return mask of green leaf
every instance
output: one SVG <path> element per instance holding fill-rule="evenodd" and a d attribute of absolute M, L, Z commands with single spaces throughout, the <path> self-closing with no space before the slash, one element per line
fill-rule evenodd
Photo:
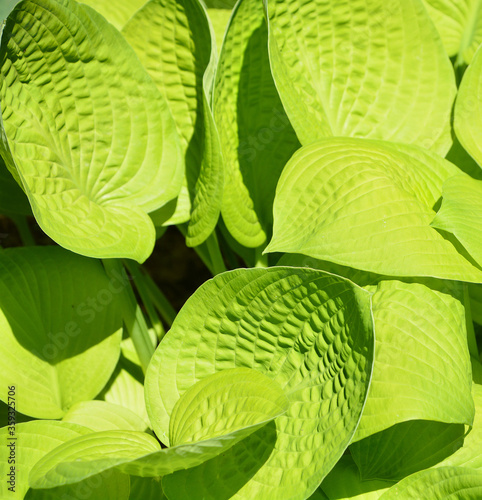
<path fill-rule="evenodd" d="M 450 456 L 437 465 L 440 466 L 446 466 L 467 467 L 476 470 L 482 471 L 482 385 L 474 383 L 472 387 L 472 392 L 476 409 L 475 416 L 472 428 L 464 440 L 463 446 Z"/>
<path fill-rule="evenodd" d="M 216 373 L 198 382 L 183 394 L 174 407 L 171 415 L 169 433 L 171 446 L 199 441 L 227 434 L 236 430 L 263 424 L 286 412 L 288 408 L 288 400 L 279 385 L 273 380 L 260 373 L 248 368 L 236 368 Z"/>
<path fill-rule="evenodd" d="M 131 18 L 122 31 L 168 103 L 177 125 L 180 136 L 185 165 L 184 184 L 174 214 L 164 211 L 153 215 L 156 224 L 176 224 L 189 220 L 187 243 L 191 246 L 198 246 L 212 233 L 219 217 L 223 185 L 223 166 L 218 134 L 210 106 L 210 88 L 215 67 L 214 36 L 211 32 L 206 12 L 198 0 L 150 0 Z"/>
<path fill-rule="evenodd" d="M 78 424 L 98 432 L 106 430 L 123 430 L 146 431 L 146 426 L 141 417 L 125 407 L 103 401 L 85 401 L 77 403 L 71 407 L 61 420 Z"/>
<path fill-rule="evenodd" d="M 58 447 L 38 461 L 30 475 L 30 486 L 36 488 L 51 488 L 59 485 L 70 484 L 85 480 L 93 475 L 116 468 L 126 473 L 147 477 L 157 477 L 167 475 L 179 470 L 197 466 L 222 453 L 282 413 L 284 408 L 276 407 L 277 413 L 259 414 L 255 424 L 247 418 L 235 419 L 235 424 L 229 433 L 194 443 L 188 443 L 168 448 L 161 449 L 157 441 L 148 434 L 134 431 L 106 431 L 93 433 L 68 442 Z M 238 428 L 241 419 L 242 424 L 247 423 L 249 427 Z"/>
<path fill-rule="evenodd" d="M 482 180 L 476 180 L 466 175 L 457 175 L 446 180 L 443 186 L 443 196 L 442 205 L 431 224 L 434 228 L 453 233 L 464 247 L 478 264 L 482 267 L 482 233 L 481 229 L 482 213 Z"/>
<path fill-rule="evenodd" d="M 78 425 L 64 422 L 46 421 L 31 421 L 24 423 L 16 423 L 13 437 L 9 432 L 9 427 L 0 428 L 0 440 L 2 444 L 0 448 L 0 469 L 2 477 L 0 484 L 0 498 L 5 499 L 9 498 L 22 499 L 25 495 L 29 487 L 28 482 L 28 473 L 38 460 L 62 443 L 91 432 L 90 430 Z M 7 472 L 11 471 L 8 459 L 14 457 L 16 470 L 14 483 L 15 487 L 15 495 L 8 491 L 10 485 L 7 481 Z"/>
<path fill-rule="evenodd" d="M 25 414 L 39 418 L 61 418 L 69 407 L 78 402 L 94 398 L 105 385 L 114 369 L 119 356 L 120 350 L 122 316 L 118 295 L 118 285 L 109 280 L 99 262 L 75 255 L 58 247 L 26 247 L 5 250 L 0 253 L 0 328 L 2 339 L 0 346 L 0 393 L 2 401 L 7 401 L 7 386 L 15 386 L 18 393 L 17 410 Z"/>
<path fill-rule="evenodd" d="M 474 405 L 471 394 L 471 369 L 465 322 L 465 310 L 461 301 L 462 292 L 460 283 L 439 283 L 440 290 L 432 289 L 425 285 L 392 280 L 379 282 L 372 300 L 376 335 L 375 360 L 369 394 L 355 438 L 359 440 L 407 420 L 430 420 L 447 423 L 473 425 Z"/>
<path fill-rule="evenodd" d="M 391 488 L 380 497 L 381 500 L 391 500 L 403 498 L 410 499 L 415 499 L 424 498 L 429 491 L 431 500 L 446 500 L 450 499 L 477 500 L 481 498 L 482 494 L 482 473 L 467 468 L 457 467 L 445 467 L 443 468 L 425 470 L 406 478 Z"/>
<path fill-rule="evenodd" d="M 480 0 L 424 0 L 424 3 L 443 41 L 446 50 L 449 56 L 457 56 L 456 61 L 457 65 L 465 64 L 470 64 L 474 54 L 482 41 L 482 4 Z"/>
<path fill-rule="evenodd" d="M 457 97 L 454 114 L 454 130 L 461 144 L 464 148 L 475 160 L 482 167 L 482 77 L 482 49 L 476 52 L 472 62 L 464 74 Z"/>
<path fill-rule="evenodd" d="M 96 10 L 119 30 L 121 30 L 132 16 L 146 3 L 146 0 L 117 0 L 113 2 L 110 0 L 81 0 L 81 3 L 85 4 Z"/>
<path fill-rule="evenodd" d="M 265 252 L 282 252 L 301 253 L 312 257 L 371 272 L 394 276 L 428 276 L 474 282 L 482 282 L 482 271 L 474 266 L 459 253 L 454 245 L 429 225 L 436 214 L 432 209 L 441 195 L 443 182 L 460 171 L 455 166 L 435 155 L 412 146 L 349 138 L 334 138 L 319 141 L 298 151 L 287 164 L 278 183 L 274 207 L 274 235 Z"/>
<path fill-rule="evenodd" d="M 272 207 L 277 181 L 285 164 L 300 145 L 284 110 L 271 75 L 267 46 L 267 30 L 261 2 L 257 0 L 244 0 L 235 7 L 226 35 L 221 53 L 216 76 L 214 95 L 214 115 L 219 130 L 225 163 L 226 174 L 222 210 L 222 217 L 229 231 L 238 242 L 247 247 L 257 247 L 264 244 L 272 231 Z"/>
<path fill-rule="evenodd" d="M 76 483 L 123 464 L 135 461 L 137 458 L 150 457 L 160 450 L 159 444 L 154 437 L 142 432 L 111 430 L 112 431 L 93 432 L 68 441 L 58 446 L 39 460 L 31 470 L 29 478 L 30 487 L 43 489 Z"/>
<path fill-rule="evenodd" d="M 359 471 L 355 463 L 350 455 L 344 455 L 324 480 L 320 487 L 330 500 L 377 500 L 394 483 L 380 480 L 361 480 Z"/>
<path fill-rule="evenodd" d="M 0 450 L 0 469 L 3 479 L 0 485 L 0 497 L 33 500 L 55 500 L 67 498 L 88 498 L 92 500 L 127 500 L 129 493 L 129 476 L 116 471 L 106 474 L 95 475 L 88 480 L 78 484 L 73 488 L 69 486 L 64 486 L 50 490 L 29 490 L 28 480 L 29 472 L 39 459 L 61 444 L 91 432 L 89 429 L 71 423 L 51 421 L 32 421 L 30 422 L 17 424 L 15 431 L 15 440 L 11 439 L 7 426 L 0 430 L 2 446 Z M 7 462 L 11 457 L 10 450 L 14 450 L 15 460 L 15 494 L 7 489 L 12 485 L 6 481 L 12 480 L 7 475 L 12 464 Z M 15 448 L 7 446 L 15 443 Z"/>
<path fill-rule="evenodd" d="M 178 194 L 181 182 L 181 167 L 179 143 L 174 123 L 164 100 L 133 51 L 118 31 L 96 12 L 71 0 L 23 0 L 12 12 L 4 29 L 0 54 L 0 96 L 5 133 L 0 148 L 9 170 L 21 180 L 37 220 L 42 229 L 59 244 L 75 252 L 92 257 L 123 257 L 144 261 L 152 251 L 155 239 L 154 227 L 147 213 L 159 208 Z"/>
<path fill-rule="evenodd" d="M 465 432 L 464 425 L 420 420 L 413 420 L 400 423 L 351 445 L 350 450 L 360 472 L 361 478 L 365 480 L 379 479 L 393 481 L 402 479 L 406 476 L 435 465 L 451 455 L 463 445 Z"/>
<path fill-rule="evenodd" d="M 302 144 L 307 145 L 321 138 L 329 136 L 365 137 L 419 145 L 445 155 L 450 148 L 451 142 L 449 122 L 456 90 L 454 73 L 439 36 L 420 0 L 304 0 L 300 3 L 293 0 L 265 0 L 269 25 L 269 46 L 271 66 L 275 82 L 290 120 Z"/>
<path fill-rule="evenodd" d="M 162 480 L 166 495 L 171 499 L 277 498 L 304 499 L 313 493 L 323 478 L 339 459 L 355 431 L 365 399 L 372 365 L 373 337 L 369 294 L 350 282 L 334 275 L 312 270 L 276 267 L 265 269 L 237 270 L 221 274 L 203 285 L 186 303 L 151 360 L 146 376 L 146 399 L 148 412 L 156 433 L 162 441 L 168 442 L 169 421 L 177 402 L 191 387 L 215 373 L 237 367 L 251 368 L 271 378 L 281 386 L 289 400 L 288 412 L 242 441 L 220 456 L 196 468 L 178 472 Z"/>
<path fill-rule="evenodd" d="M 373 293 L 372 306 L 376 334 L 375 349 L 375 359 L 369 393 L 361 420 L 354 439 L 359 440 L 407 420 L 429 420 L 472 425 L 474 409 L 471 393 L 471 373 L 467 339 L 464 300 L 464 286 L 457 282 L 426 279 L 389 280 L 385 277 L 295 254 L 289 254 L 280 259 L 280 264 L 315 268 L 336 274 L 349 279 Z"/>

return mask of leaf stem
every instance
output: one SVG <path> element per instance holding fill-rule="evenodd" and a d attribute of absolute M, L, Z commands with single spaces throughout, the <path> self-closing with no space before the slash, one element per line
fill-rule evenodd
<path fill-rule="evenodd" d="M 213 271 L 213 276 L 223 272 L 227 271 L 222 254 L 221 253 L 217 237 L 214 231 L 207 239 L 205 243 L 207 247 L 212 265 Z"/>
<path fill-rule="evenodd" d="M 268 267 L 268 256 L 267 254 L 263 255 L 264 246 L 260 246 L 255 249 L 255 267 L 258 268 L 264 268 Z"/>
<path fill-rule="evenodd" d="M 123 299 L 123 319 L 128 332 L 132 340 L 140 361 L 143 372 L 146 373 L 147 368 L 155 349 L 150 337 L 147 324 L 141 308 L 138 304 L 131 284 L 125 286 L 125 293 L 122 294 Z M 103 259 L 104 266 L 109 277 L 113 277 L 126 274 L 125 273 L 122 263 L 119 259 Z"/>
<path fill-rule="evenodd" d="M 28 225 L 27 218 L 24 216 L 18 215 L 14 215 L 10 217 L 14 222 L 17 228 L 22 242 L 24 246 L 35 246 L 36 244 L 35 240 L 30 229 Z"/>
<path fill-rule="evenodd" d="M 125 261 L 126 266 L 133 277 L 140 295 L 149 314 L 148 308 L 151 307 L 158 311 L 169 327 L 176 317 L 177 313 L 159 288 L 144 268 L 134 261 Z"/>
<path fill-rule="evenodd" d="M 137 290 L 145 307 L 149 319 L 158 339 L 160 340 L 165 336 L 165 331 L 158 313 L 151 299 L 149 291 L 139 264 L 134 261 L 125 259 L 123 262 L 126 267 L 133 278 Z"/>

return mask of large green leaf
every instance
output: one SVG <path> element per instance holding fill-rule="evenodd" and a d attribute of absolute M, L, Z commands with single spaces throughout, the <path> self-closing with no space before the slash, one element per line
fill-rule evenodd
<path fill-rule="evenodd" d="M 477 162 L 482 168 L 482 48 L 476 52 L 472 62 L 464 74 L 457 97 L 454 114 L 454 129 L 461 144 L 465 149 Z"/>
<path fill-rule="evenodd" d="M 225 161 L 226 177 L 222 209 L 222 217 L 230 233 L 244 246 L 256 247 L 264 244 L 272 231 L 272 205 L 277 181 L 284 166 L 299 145 L 297 138 L 285 113 L 270 72 L 267 45 L 267 32 L 261 0 L 244 0 L 237 4 L 230 22 L 219 60 L 214 91 L 214 112 L 219 131 Z"/>
<path fill-rule="evenodd" d="M 423 0 L 426 7 L 436 27 L 440 34 L 447 52 L 449 56 L 457 56 L 456 61 L 457 65 L 465 64 L 470 64 L 474 54 L 482 41 L 482 2 L 479 0 Z"/>
<path fill-rule="evenodd" d="M 482 267 L 482 181 L 473 179 L 467 175 L 458 175 L 448 179 L 444 184 L 442 205 L 431 225 L 438 229 L 453 233 L 477 263 Z"/>
<path fill-rule="evenodd" d="M 479 471 L 474 471 L 468 468 L 456 467 L 446 467 L 442 468 L 425 470 L 404 479 L 384 493 L 379 499 L 384 500 L 415 499 L 425 498 L 429 491 L 430 500 L 479 500 L 482 496 L 482 475 Z"/>
<path fill-rule="evenodd" d="M 443 182 L 460 171 L 454 165 L 434 155 L 412 146 L 396 145 L 379 141 L 345 138 L 334 138 L 319 141 L 298 151 L 287 164 L 278 183 L 274 207 L 274 235 L 266 251 L 299 253 L 367 271 L 394 276 L 429 276 L 474 282 L 482 282 L 482 271 L 474 266 L 458 252 L 454 244 L 429 225 L 436 214 L 432 209 L 441 195 Z"/>
<path fill-rule="evenodd" d="M 289 402 L 278 384 L 264 375 L 246 367 L 217 373 L 198 383 L 182 396 L 175 407 L 171 419 L 171 442 L 179 445 L 160 450 L 158 442 L 147 434 L 130 431 L 107 431 L 94 433 L 67 443 L 59 447 L 39 461 L 31 474 L 31 486 L 45 488 L 74 483 L 117 466 L 127 473 L 144 476 L 155 477 L 166 475 L 178 470 L 196 466 L 222 453 L 272 420 L 286 412 Z"/>
<path fill-rule="evenodd" d="M 373 297 L 373 312 L 376 335 L 375 360 L 369 394 L 355 439 L 359 440 L 388 428 L 393 425 L 408 420 L 422 419 L 448 423 L 472 425 L 474 414 L 474 405 L 471 394 L 472 378 L 465 323 L 465 310 L 461 301 L 462 292 L 458 284 L 437 290 L 422 284 L 401 282 L 396 280 L 379 282 Z"/>
<path fill-rule="evenodd" d="M 270 37 L 269 42 L 270 60 L 275 81 L 285 108 L 302 144 L 307 145 L 325 136 L 347 136 L 386 140 L 419 145 L 445 155 L 451 146 L 450 115 L 456 90 L 454 73 L 439 36 L 420 0 L 301 0 L 264 0 L 269 20 Z"/>
<path fill-rule="evenodd" d="M 130 47 L 118 31 L 96 12 L 71 0 L 25 0 L 18 4 L 8 19 L 4 29 L 0 54 L 0 95 L 5 133 L 0 148 L 10 171 L 19 178 L 28 196 L 34 214 L 43 230 L 62 246 L 81 254 L 93 257 L 128 257 L 142 262 L 151 254 L 155 239 L 155 229 L 147 213 L 159 208 L 179 194 L 181 179 L 180 146 L 174 123 L 164 99 Z"/>
<path fill-rule="evenodd" d="M 88 498 L 92 500 L 127 500 L 129 493 L 129 477 L 116 471 L 112 474 L 101 474 L 94 476 L 87 481 L 77 484 L 74 488 L 67 486 L 41 492 L 34 490 L 27 491 L 29 487 L 29 473 L 35 463 L 53 449 L 63 443 L 92 432 L 88 429 L 71 423 L 51 421 L 34 421 L 26 423 L 18 424 L 15 430 L 15 440 L 12 440 L 7 426 L 0 430 L 2 446 L 0 450 L 0 469 L 3 479 L 0 485 L 0 498 L 9 498 L 35 500 L 52 500 L 68 498 Z M 14 481 L 15 485 L 15 493 L 7 490 L 9 486 L 7 474 L 11 469 L 7 459 L 12 458 L 10 451 L 14 450 L 16 472 Z M 6 445 L 15 443 L 15 449 Z"/>
<path fill-rule="evenodd" d="M 437 465 L 440 466 L 449 466 L 466 467 L 477 470 L 482 471 L 482 385 L 473 383 L 473 394 L 476 412 L 472 428 L 464 440 L 463 446 L 450 456 Z"/>
<path fill-rule="evenodd" d="M 173 215 L 163 210 L 153 216 L 157 224 L 174 224 L 189 220 L 187 243 L 192 246 L 200 245 L 214 229 L 220 212 L 223 183 L 223 166 L 218 134 L 210 107 L 210 91 L 215 65 L 214 42 L 205 10 L 198 0 L 151 0 L 130 19 L 122 31 L 125 37 L 132 46 L 168 103 L 178 127 L 185 159 L 185 171 L 184 184 Z"/>
<path fill-rule="evenodd" d="M 117 0 L 114 2 L 111 0 L 79 0 L 80 2 L 93 8 L 101 14 L 120 31 L 132 16 L 146 3 L 146 0 Z"/>
<path fill-rule="evenodd" d="M 2 341 L 0 345 L 0 394 L 2 400 L 7 401 L 7 386 L 14 385 L 18 394 L 17 409 L 24 414 L 40 418 L 61 418 L 67 409 L 77 402 L 94 398 L 105 385 L 114 369 L 120 353 L 121 330 L 122 320 L 118 284 L 109 280 L 99 262 L 75 255 L 58 247 L 27 247 L 3 250 L 0 254 L 0 329 Z"/>
<path fill-rule="evenodd" d="M 266 423 L 274 417 L 286 413 L 288 406 L 288 400 L 277 382 L 254 370 L 245 368 L 236 368 L 219 372 L 200 381 L 185 392 L 177 402 L 173 409 L 170 420 L 169 437 L 172 446 L 199 441 L 206 439 L 220 436 L 236 430 L 256 426 Z"/>
<path fill-rule="evenodd" d="M 329 500 L 377 500 L 387 489 L 393 485 L 392 482 L 377 480 L 361 480 L 359 471 L 355 463 L 350 455 L 344 455 L 324 480 L 320 488 L 327 496 Z"/>
<path fill-rule="evenodd" d="M 151 360 L 146 376 L 146 399 L 148 411 L 156 433 L 162 441 L 168 442 L 169 419 L 177 402 L 194 384 L 217 372 L 236 367 L 248 367 L 263 373 L 280 384 L 290 400 L 288 412 L 218 457 L 197 468 L 177 472 L 162 481 L 166 494 L 170 499 L 278 498 L 303 499 L 312 493 L 340 457 L 352 437 L 359 419 L 366 395 L 372 363 L 373 342 L 370 295 L 352 283 L 339 277 L 318 271 L 292 268 L 276 268 L 237 270 L 219 275 L 202 286 L 186 304 Z"/>
<path fill-rule="evenodd" d="M 456 424 L 473 424 L 474 408 L 471 393 L 471 371 L 467 340 L 464 301 L 464 288 L 459 282 L 428 279 L 389 280 L 385 277 L 295 254 L 287 254 L 280 260 L 280 264 L 315 268 L 337 274 L 349 279 L 373 293 L 372 306 L 376 336 L 374 365 L 369 393 L 361 420 L 353 440 L 359 440 L 407 420 L 423 419 Z"/>

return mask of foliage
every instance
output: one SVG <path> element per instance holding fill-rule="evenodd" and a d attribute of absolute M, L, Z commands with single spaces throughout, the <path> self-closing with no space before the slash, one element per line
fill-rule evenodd
<path fill-rule="evenodd" d="M 0 250 L 0 361 L 1 469 L 0 498 L 39 499 L 297 500 L 388 499 L 450 498 L 479 499 L 482 495 L 482 140 L 482 3 L 478 0 L 253 0 L 200 0 L 10 0 L 1 4 L 0 81 L 0 212 L 16 224 L 24 245 Z M 176 226 L 214 276 L 197 289 L 178 312 L 172 308 L 144 264 L 169 226 Z M 40 229 L 32 235 L 33 218 L 54 244 L 36 245 Z"/>

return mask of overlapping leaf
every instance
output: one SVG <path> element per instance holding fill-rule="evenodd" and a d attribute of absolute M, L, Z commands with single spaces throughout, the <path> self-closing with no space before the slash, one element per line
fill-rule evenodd
<path fill-rule="evenodd" d="M 377 480 L 361 480 L 358 468 L 350 455 L 344 455 L 321 484 L 320 488 L 327 496 L 328 500 L 376 500 L 389 488 L 394 484 L 392 482 Z"/>
<path fill-rule="evenodd" d="M 17 411 L 39 418 L 61 418 L 67 409 L 77 402 L 91 399 L 97 395 L 107 382 L 116 365 L 120 351 L 122 316 L 118 295 L 113 292 L 112 285 L 99 262 L 75 255 L 58 247 L 27 247 L 4 250 L 0 255 L 0 330 L 2 341 L 0 345 L 0 392 L 2 400 L 7 401 L 7 386 L 14 385 L 21 396 L 17 402 Z"/>
<path fill-rule="evenodd" d="M 479 49 L 476 53 L 471 64 L 465 73 L 459 89 L 454 112 L 454 129 L 460 142 L 465 149 L 477 162 L 482 168 L 482 49 Z"/>
<path fill-rule="evenodd" d="M 311 494 L 340 457 L 353 435 L 365 400 L 372 363 L 373 342 L 369 294 L 346 280 L 320 271 L 282 268 L 239 270 L 219 275 L 199 289 L 184 307 L 153 357 L 146 376 L 146 396 L 148 411 L 157 434 L 165 443 L 168 439 L 169 419 L 177 402 L 194 384 L 217 372 L 236 367 L 248 367 L 263 373 L 279 383 L 287 395 L 290 403 L 288 413 L 232 447 L 229 451 L 199 467 L 179 472 L 164 478 L 163 486 L 168 498 L 200 498 L 220 500 L 226 498 L 278 498 L 303 499 Z M 300 478 L 299 468 L 305 472 Z"/>
<path fill-rule="evenodd" d="M 111 23 L 119 30 L 121 30 L 129 20 L 136 12 L 139 9 L 146 3 L 146 0 L 117 0 L 115 3 L 110 0 L 81 0 L 81 3 L 88 5 L 93 8 L 106 18 Z"/>
<path fill-rule="evenodd" d="M 178 194 L 181 181 L 180 148 L 175 126 L 165 101 L 131 49 L 119 32 L 96 12 L 71 0 L 24 0 L 17 5 L 4 28 L 0 53 L 1 101 L 5 133 L 2 137 L 2 154 L 10 171 L 19 178 L 27 194 L 35 216 L 43 230 L 61 245 L 79 253 L 93 257 L 127 257 L 142 261 L 148 257 L 153 249 L 155 235 L 154 227 L 147 214 L 162 206 Z"/>
<path fill-rule="evenodd" d="M 464 440 L 463 446 L 455 451 L 455 452 L 437 465 L 440 467 L 450 466 L 461 467 L 465 467 L 476 470 L 482 471 L 482 385 L 475 383 L 473 385 L 473 394 L 476 412 L 472 428 Z"/>
<path fill-rule="evenodd" d="M 336 138 L 319 141 L 299 150 L 287 164 L 278 183 L 274 207 L 274 235 L 266 251 L 299 253 L 359 269 L 392 276 L 428 276 L 474 282 L 482 282 L 482 271 L 470 263 L 451 242 L 430 226 L 435 214 L 433 207 L 441 195 L 443 182 L 459 172 L 454 165 L 418 148 L 360 139 Z"/>
<path fill-rule="evenodd" d="M 436 27 L 440 34 L 447 52 L 449 56 L 456 56 L 456 64 L 460 65 L 465 63 L 470 64 L 474 54 L 482 41 L 482 2 L 479 0 L 423 0 L 426 7 Z"/>
<path fill-rule="evenodd" d="M 479 500 L 482 495 L 482 474 L 469 468 L 457 467 L 445 467 L 436 469 L 428 469 L 407 477 L 391 488 L 380 497 L 381 500 L 393 500 L 402 498 L 411 499 L 424 498 L 430 491 L 430 498 L 434 500 L 450 499 Z"/>
<path fill-rule="evenodd" d="M 394 481 L 399 480 L 418 471 L 434 466 L 451 455 L 463 445 L 465 432 L 464 425 L 420 420 L 412 420 L 400 423 L 351 445 L 350 450 L 359 470 L 362 480 L 379 479 Z"/>
<path fill-rule="evenodd" d="M 419 145 L 445 155 L 450 147 L 450 114 L 456 90 L 454 74 L 441 40 L 420 0 L 301 0 L 265 0 L 270 32 L 269 48 L 271 65 L 275 81 L 288 116 L 302 144 L 307 145 L 323 137 L 334 136 L 364 137 Z"/>
<path fill-rule="evenodd" d="M 29 490 L 29 473 L 36 462 L 52 450 L 61 444 L 91 432 L 89 429 L 71 423 L 51 421 L 33 421 L 31 422 L 18 424 L 14 433 L 15 440 L 11 440 L 7 426 L 0 430 L 0 436 L 3 445 L 0 450 L 0 469 L 4 479 L 0 485 L 0 494 L 2 498 L 9 498 L 35 500 L 52 500 L 60 498 L 77 498 L 81 494 L 93 500 L 127 500 L 129 493 L 129 478 L 118 471 L 107 475 L 100 474 L 93 477 L 88 481 L 76 485 L 75 489 L 67 486 L 41 492 Z M 10 454 L 10 449 L 6 444 L 15 443 L 14 454 L 16 472 L 14 481 L 15 493 L 7 489 L 10 485 L 7 481 L 7 471 L 11 470 L 8 461 Z"/>
<path fill-rule="evenodd" d="M 108 430 L 127 430 L 142 431 L 146 430 L 146 426 L 142 418 L 125 407 L 103 401 L 85 401 L 77 403 L 70 408 L 64 416 L 62 421 L 78 424 L 97 432 Z"/>
<path fill-rule="evenodd" d="M 435 228 L 449 232 L 455 235 L 478 265 L 482 267 L 482 181 L 477 180 L 465 175 L 458 175 L 448 179 L 444 184 L 443 189 L 443 198 L 441 207 L 431 224 Z"/>
<path fill-rule="evenodd" d="M 447 423 L 472 425 L 474 415 L 474 406 L 471 394 L 471 371 L 465 324 L 465 312 L 461 299 L 460 286 L 447 284 L 440 291 L 421 284 L 389 280 L 378 283 L 373 299 L 373 312 L 376 334 L 375 362 L 369 394 L 355 439 L 358 440 L 379 432 L 395 424 L 410 420 L 421 419 Z M 385 440 L 377 437 L 376 441 L 382 447 L 390 440 L 388 435 Z M 409 432 L 408 428 L 402 427 L 400 433 Z M 385 449 L 389 453 L 395 446 Z"/>
<path fill-rule="evenodd" d="M 147 434 L 133 431 L 106 431 L 94 433 L 66 443 L 54 450 L 37 463 L 31 474 L 31 485 L 40 488 L 53 487 L 58 485 L 75 483 L 96 474 L 116 467 L 128 473 L 148 477 L 159 477 L 178 470 L 196 466 L 222 453 L 266 424 L 286 412 L 288 402 L 283 392 L 276 382 L 253 370 L 244 368 L 224 371 L 207 378 L 182 396 L 174 409 L 171 420 L 171 442 L 178 445 L 162 450 L 157 441 Z"/>
<path fill-rule="evenodd" d="M 185 159 L 185 172 L 183 189 L 171 213 L 162 210 L 152 216 L 157 224 L 174 224 L 189 220 L 187 243 L 192 246 L 200 245 L 213 231 L 220 212 L 223 183 L 223 166 L 218 134 L 210 106 L 210 92 L 215 65 L 214 41 L 205 10 L 197 0 L 150 0 L 130 20 L 123 28 L 122 33 L 135 50 L 141 61 L 167 101 L 178 127 Z"/>
<path fill-rule="evenodd" d="M 220 135 L 225 163 L 226 175 L 222 209 L 222 217 L 229 231 L 238 242 L 247 247 L 256 247 L 264 244 L 272 232 L 272 205 L 277 181 L 282 170 L 289 158 L 300 145 L 285 113 L 270 72 L 267 47 L 267 31 L 261 2 L 256 0 L 244 0 L 237 4 L 228 28 L 219 60 L 214 93 L 214 112 Z"/>

